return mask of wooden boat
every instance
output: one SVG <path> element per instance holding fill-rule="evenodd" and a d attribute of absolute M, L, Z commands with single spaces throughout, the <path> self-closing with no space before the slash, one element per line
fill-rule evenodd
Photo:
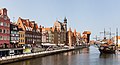
<path fill-rule="evenodd" d="M 113 40 L 111 38 L 111 27 L 110 30 L 110 39 L 106 39 L 105 32 L 106 34 L 105 28 L 104 30 L 103 34 L 104 32 L 104 39 L 100 42 L 100 46 L 97 45 L 98 49 L 99 49 L 100 53 L 108 54 L 112 54 L 116 53 L 118 42 L 118 27 L 116 30 L 116 43 L 113 43 Z"/>
<path fill-rule="evenodd" d="M 115 47 L 115 45 L 111 45 L 103 44 L 105 45 L 100 45 L 99 50 L 102 55 L 103 53 L 106 54 L 114 54 L 116 50 Z"/>
<path fill-rule="evenodd" d="M 109 45 L 108 43 L 104 43 L 100 44 L 101 45 L 96 44 L 101 54 L 104 54 L 102 53 L 107 54 L 114 54 L 116 50 L 116 46 L 113 44 Z"/>

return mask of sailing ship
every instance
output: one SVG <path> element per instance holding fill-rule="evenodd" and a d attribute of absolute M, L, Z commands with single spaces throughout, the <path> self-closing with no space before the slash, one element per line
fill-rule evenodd
<path fill-rule="evenodd" d="M 104 29 L 104 39 L 100 42 L 100 46 L 97 45 L 98 48 L 99 50 L 102 55 L 104 53 L 104 54 L 113 54 L 116 53 L 116 49 L 117 49 L 117 42 L 116 42 L 116 44 L 112 42 L 112 40 L 111 39 L 108 40 L 108 39 L 106 39 L 106 37 L 105 37 L 105 29 Z M 116 32 L 116 37 L 118 35 L 118 32 Z M 110 32 L 110 36 L 111 36 L 111 32 Z M 117 40 L 116 40 L 117 41 Z"/>
<path fill-rule="evenodd" d="M 116 48 L 114 44 L 110 45 L 107 43 L 103 43 L 105 44 L 101 44 L 99 48 L 100 53 L 110 54 L 114 54 L 116 50 Z"/>

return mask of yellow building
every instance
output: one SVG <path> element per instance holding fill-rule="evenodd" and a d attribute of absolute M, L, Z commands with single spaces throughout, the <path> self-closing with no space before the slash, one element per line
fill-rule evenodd
<path fill-rule="evenodd" d="M 21 46 L 25 44 L 25 31 L 21 30 L 23 29 L 19 27 L 19 45 Z"/>

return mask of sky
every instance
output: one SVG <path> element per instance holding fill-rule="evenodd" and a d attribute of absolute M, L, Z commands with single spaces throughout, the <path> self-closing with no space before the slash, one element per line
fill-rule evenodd
<path fill-rule="evenodd" d="M 7 8 L 8 12 L 8 16 L 10 17 L 11 21 L 17 21 L 19 17 L 36 21 L 39 25 L 41 25 L 45 27 L 51 27 L 53 26 L 55 21 L 58 20 L 62 22 L 63 22 L 65 16 L 68 20 L 68 28 L 71 27 L 73 31 L 75 29 L 77 29 L 75 30 L 81 33 L 84 31 L 91 31 L 91 39 L 93 39 L 97 34 L 97 36 L 101 36 L 100 32 L 103 32 L 105 27 L 106 31 L 109 31 L 110 27 L 114 34 L 117 27 L 120 31 L 120 0 L 0 0 L 0 8 Z M 13 18 L 14 17 L 16 18 Z"/>

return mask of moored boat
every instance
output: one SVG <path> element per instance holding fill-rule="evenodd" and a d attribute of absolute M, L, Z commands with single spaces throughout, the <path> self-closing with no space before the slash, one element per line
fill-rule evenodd
<path fill-rule="evenodd" d="M 101 45 L 100 45 L 99 49 L 100 53 L 110 54 L 114 54 L 116 50 L 115 47 L 115 45 L 109 45 L 106 43 Z"/>

